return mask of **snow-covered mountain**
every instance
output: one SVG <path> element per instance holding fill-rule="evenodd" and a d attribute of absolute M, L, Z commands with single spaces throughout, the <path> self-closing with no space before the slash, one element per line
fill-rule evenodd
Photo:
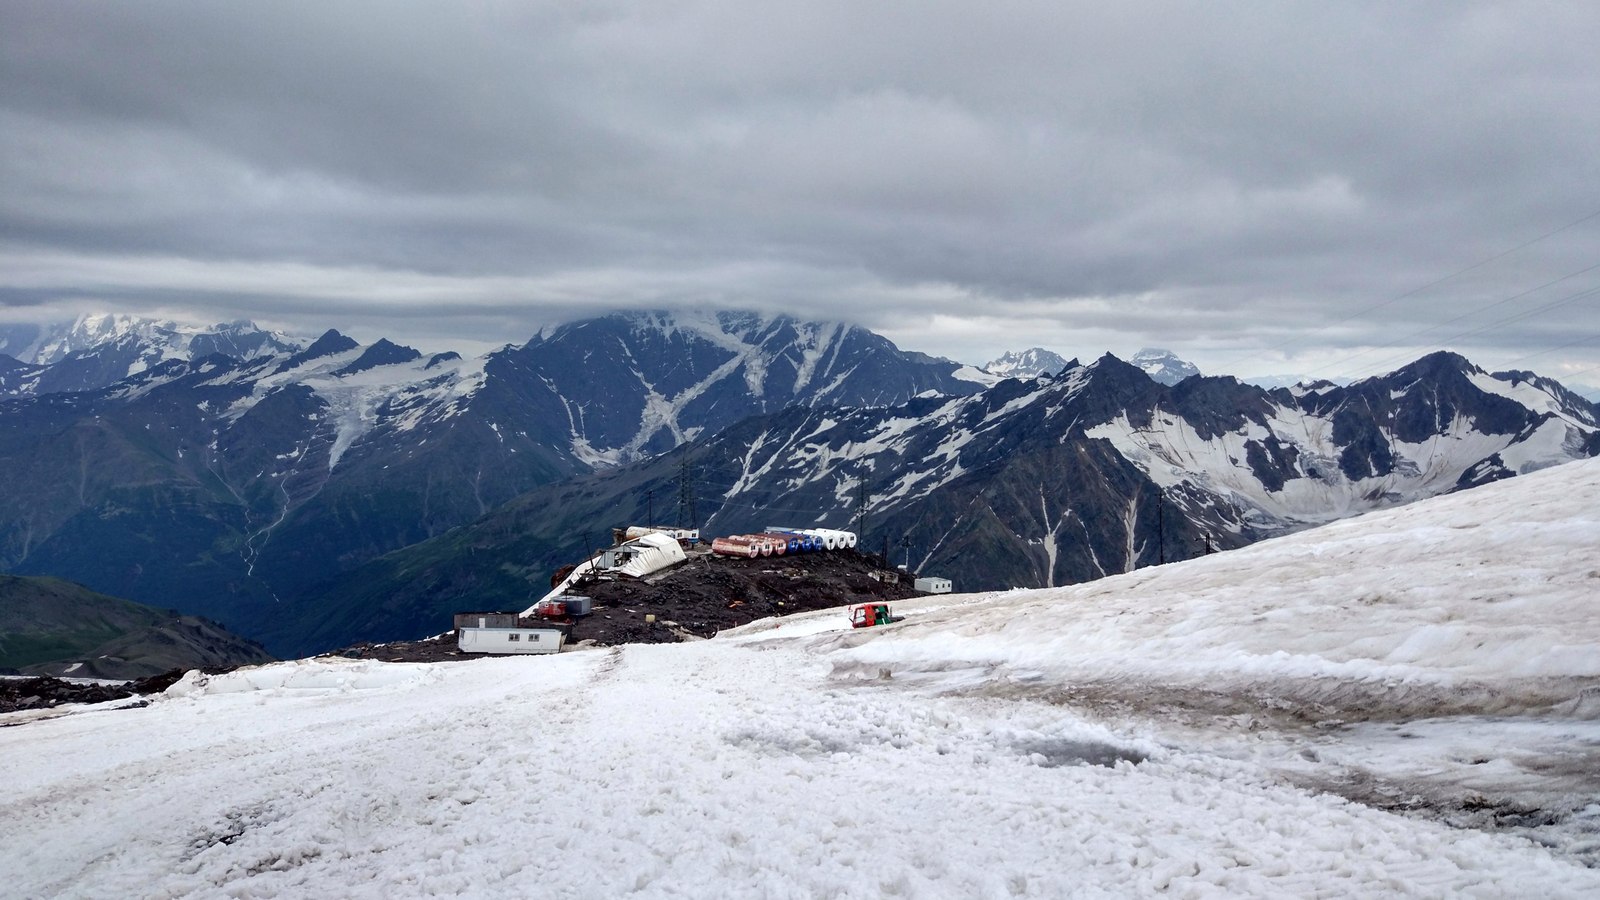
<path fill-rule="evenodd" d="M 996 562 L 983 568 L 1002 585 L 1066 584 L 1202 551 L 1209 536 L 1213 546 L 1227 546 L 1600 453 L 1595 407 L 1552 382 L 1522 373 L 1487 374 L 1459 356 L 1440 353 L 1383 377 L 1309 393 L 1267 392 L 1228 378 L 1195 378 L 1167 388 L 1112 357 L 1069 369 L 1055 380 L 999 388 L 975 397 L 925 401 L 894 409 L 789 414 L 769 423 L 735 428 L 706 450 L 708 474 L 727 486 L 727 510 L 711 517 L 705 527 L 742 524 L 744 507 L 817 508 L 848 519 L 856 479 L 867 478 L 874 498 L 869 510 L 895 540 L 910 540 L 912 563 L 961 575 L 973 553 Z"/>
<path fill-rule="evenodd" d="M 1068 366 L 1068 360 L 1049 350 L 1035 347 L 1019 352 L 1009 351 L 982 367 L 984 372 L 1003 378 L 1031 378 L 1058 373 Z"/>
<path fill-rule="evenodd" d="M 657 453 L 750 416 L 800 404 L 898 404 L 920 394 L 976 392 L 982 386 L 955 377 L 958 364 L 900 351 L 884 338 L 859 328 L 750 315 L 686 316 L 627 314 L 577 322 L 471 361 L 452 353 L 427 354 L 383 340 L 365 346 L 333 330 L 301 349 L 269 355 L 217 354 L 161 361 L 97 390 L 21 390 L 0 409 L 0 570 L 67 576 L 105 592 L 210 616 L 246 632 L 282 600 L 348 567 L 463 524 L 530 488 Z M 70 352 L 51 365 L 0 367 L 0 384 L 46 385 L 86 359 L 119 360 L 110 350 L 144 341 L 143 332 L 125 329 L 109 343 Z"/>
<path fill-rule="evenodd" d="M 25 392 L 31 392 L 31 387 L 36 385 L 38 374 L 44 367 L 23 362 L 0 352 L 0 397 L 19 395 Z"/>
<path fill-rule="evenodd" d="M 1596 409 L 1553 382 L 1521 373 L 1487 374 L 1459 356 L 1441 353 L 1348 388 L 1270 392 L 1226 378 L 1198 377 L 1167 387 L 1110 355 L 1050 379 L 1005 381 L 978 396 L 924 398 L 886 409 L 802 408 L 747 420 L 666 456 L 586 478 L 535 488 L 470 525 L 354 570 L 308 594 L 301 608 L 282 608 L 270 636 L 282 641 L 334 620 L 318 650 L 365 635 L 381 639 L 419 637 L 445 614 L 468 584 L 483 604 L 511 608 L 560 565 L 586 553 L 595 523 L 618 524 L 676 511 L 685 456 L 694 474 L 695 524 L 708 534 L 736 533 L 796 519 L 863 532 L 863 546 L 925 573 L 951 577 L 959 590 L 1066 585 L 1243 545 L 1330 521 L 1600 454 Z"/>
<path fill-rule="evenodd" d="M 381 341 L 365 346 L 333 330 L 293 353 L 167 359 L 99 390 L 33 393 L 0 401 L 0 570 L 68 577 L 106 593 L 208 616 L 281 651 L 343 599 L 326 593 L 366 561 L 435 538 L 541 486 L 552 486 L 475 525 L 473 544 L 417 549 L 456 590 L 488 580 L 476 571 L 492 546 L 522 591 L 618 521 L 646 516 L 648 499 L 680 496 L 678 459 L 652 457 L 692 442 L 700 524 L 714 531 L 763 527 L 775 509 L 844 524 L 855 517 L 859 481 L 867 481 L 870 547 L 888 537 L 913 563 L 972 587 L 1067 584 L 1220 548 L 1598 453 L 1594 406 L 1530 372 L 1490 375 L 1447 353 L 1343 389 L 1330 385 L 1269 392 L 1225 378 L 1191 378 L 1169 387 L 1111 356 L 1036 380 L 1002 380 L 989 390 L 960 377 L 958 364 L 907 352 L 863 329 L 741 314 L 697 316 L 633 313 L 576 322 L 472 361 Z M 407 571 L 360 576 L 397 597 L 442 583 Z M 74 351 L 50 366 L 0 365 L 0 383 L 45 377 L 87 358 Z M 384 627 L 414 628 L 423 605 L 384 604 L 406 615 Z M 341 611 L 359 637 L 376 610 Z M 566 480 L 624 467 L 596 486 Z"/>
<path fill-rule="evenodd" d="M 959 375 L 959 363 L 904 351 L 872 331 L 842 323 L 807 323 L 788 317 L 726 312 L 702 315 L 657 312 L 616 314 L 569 324 L 498 355 L 492 371 L 516 393 L 515 400 L 565 431 L 571 454 L 589 466 L 607 466 L 632 461 L 718 430 L 751 415 L 775 412 L 793 405 L 875 407 L 899 404 L 921 394 L 970 395 L 983 386 Z"/>
<path fill-rule="evenodd" d="M 842 610 L 762 621 L 712 640 L 443 664 L 391 664 L 326 657 L 187 678 L 145 707 L 106 714 L 107 705 L 5 716 L 0 729 L 0 854 L 16 896 L 197 896 L 617 896 L 863 896 L 1592 897 L 1600 893 L 1596 853 L 1600 608 L 1593 601 L 1600 463 L 1580 462 L 1455 496 L 1364 517 L 1238 551 L 1071 588 L 941 597 L 897 605 L 903 624 L 852 631 Z"/>
<path fill-rule="evenodd" d="M 483 386 L 485 360 L 396 358 L 385 341 L 367 348 L 331 331 L 303 351 L 248 359 L 212 354 L 188 362 L 172 358 L 97 390 L 41 393 L 0 402 L 0 569 L 70 578 L 102 592 L 216 618 L 233 627 L 248 621 L 243 610 L 267 604 L 293 584 L 326 576 L 347 561 L 394 549 L 475 517 L 497 502 L 546 478 L 566 472 L 502 452 L 481 460 L 493 433 L 441 426 L 461 413 L 457 403 Z M 42 370 L 42 377 L 76 361 L 72 354 Z"/>
<path fill-rule="evenodd" d="M 1002 378 L 1032 378 L 1058 374 L 1069 365 L 1069 361 L 1054 352 L 1040 348 L 1032 348 L 1018 352 L 1008 352 L 982 367 L 983 372 Z M 1200 373 L 1198 368 L 1167 350 L 1152 348 L 1145 348 L 1138 351 L 1128 362 L 1159 383 L 1173 385 L 1186 378 Z"/>
<path fill-rule="evenodd" d="M 151 360 L 152 364 L 167 359 L 192 360 L 215 353 L 248 359 L 300 349 L 301 342 L 282 333 L 264 331 L 248 320 L 204 326 L 115 314 L 88 314 L 70 323 L 43 328 L 31 356 L 18 356 L 29 362 L 46 365 L 111 344 L 135 342 L 160 355 Z"/>
<path fill-rule="evenodd" d="M 303 343 L 282 333 L 265 331 L 245 320 L 206 326 L 191 325 L 116 314 L 83 315 L 71 322 L 36 326 L 8 326 L 0 335 L 0 352 L 26 363 L 41 367 L 30 377 L 0 381 L 0 397 L 95 390 L 150 369 L 168 360 L 195 361 L 215 353 L 246 360 L 296 351 Z"/>
<path fill-rule="evenodd" d="M 1143 371 L 1154 380 L 1165 385 L 1174 385 L 1188 377 L 1201 374 L 1198 367 L 1178 357 L 1170 351 L 1157 348 L 1145 348 L 1140 350 L 1129 360 L 1130 364 Z"/>

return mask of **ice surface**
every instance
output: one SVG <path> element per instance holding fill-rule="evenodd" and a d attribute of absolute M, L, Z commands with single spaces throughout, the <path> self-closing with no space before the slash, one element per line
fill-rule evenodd
<path fill-rule="evenodd" d="M 144 709 L 85 708 L 0 731 L 1 896 L 445 896 L 1214 897 L 1600 896 L 1595 836 L 1600 830 L 1595 758 L 1600 742 L 1600 560 L 1600 462 L 1581 462 L 1226 553 L 1068 588 L 929 598 L 896 606 L 904 623 L 852 632 L 841 609 L 755 623 L 709 641 L 571 652 L 548 657 L 417 665 L 318 659 L 186 679 Z"/>

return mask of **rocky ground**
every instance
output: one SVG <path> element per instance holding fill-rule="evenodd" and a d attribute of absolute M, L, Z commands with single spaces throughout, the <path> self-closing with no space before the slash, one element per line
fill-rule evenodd
<path fill-rule="evenodd" d="M 122 683 L 109 683 L 70 681 L 52 677 L 0 678 L 0 713 L 48 708 L 67 703 L 97 703 L 121 699 L 132 696 L 154 694 L 165 690 L 181 678 L 186 670 L 174 669 L 165 673 Z M 211 675 L 230 671 L 233 667 L 217 667 L 204 670 Z"/>
<path fill-rule="evenodd" d="M 763 618 L 877 600 L 893 601 L 918 596 L 907 577 L 888 584 L 872 576 L 886 571 L 881 558 L 848 550 L 751 559 L 695 554 L 684 564 L 645 579 L 599 582 L 581 590 L 594 600 L 594 614 L 574 625 L 573 641 L 592 640 L 602 644 L 671 642 L 712 636 L 720 631 Z M 644 620 L 650 614 L 657 619 L 653 626 Z"/>
<path fill-rule="evenodd" d="M 706 552 L 691 553 L 689 561 L 647 578 L 596 582 L 580 590 L 593 600 L 593 614 L 572 624 L 567 645 L 584 644 L 608 646 L 627 643 L 667 643 L 711 637 L 720 631 L 764 618 L 878 600 L 896 601 L 916 596 L 911 576 L 894 572 L 895 582 L 880 580 L 893 571 L 880 557 L 849 550 L 749 559 L 716 556 Z M 338 652 L 341 656 L 396 661 L 429 662 L 480 656 L 459 652 L 453 632 L 420 641 L 357 645 Z"/>

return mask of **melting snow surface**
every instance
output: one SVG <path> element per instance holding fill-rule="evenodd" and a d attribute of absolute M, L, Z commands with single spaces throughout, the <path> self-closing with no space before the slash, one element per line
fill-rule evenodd
<path fill-rule="evenodd" d="M 567 652 L 558 656 L 415 665 L 324 659 L 273 664 L 215 677 L 191 675 L 144 709 L 79 708 L 0 731 L 0 849 L 7 896 L 475 896 L 1183 897 L 1600 896 L 1600 851 L 1600 560 L 1600 461 L 1585 461 L 1229 552 L 1068 588 L 929 598 L 899 606 L 904 623 L 851 632 L 842 610 L 757 622 L 711 641 Z"/>

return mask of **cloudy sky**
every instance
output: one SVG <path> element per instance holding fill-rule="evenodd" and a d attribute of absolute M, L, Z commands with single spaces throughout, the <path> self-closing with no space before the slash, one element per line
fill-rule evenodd
<path fill-rule="evenodd" d="M 1041 344 L 1071 357 L 1166 345 L 1211 371 L 1366 375 L 1443 346 L 1481 362 L 1600 382 L 1600 4 L 1586 3 L 830 2 L 275 3 L 4 3 L 0 23 L 0 320 L 37 320 L 93 310 L 215 321 L 244 317 L 305 333 L 335 326 L 365 341 L 388 335 L 429 350 L 524 341 L 539 325 L 617 308 L 747 308 L 857 321 L 913 349 L 980 363 L 1005 350 Z"/>

